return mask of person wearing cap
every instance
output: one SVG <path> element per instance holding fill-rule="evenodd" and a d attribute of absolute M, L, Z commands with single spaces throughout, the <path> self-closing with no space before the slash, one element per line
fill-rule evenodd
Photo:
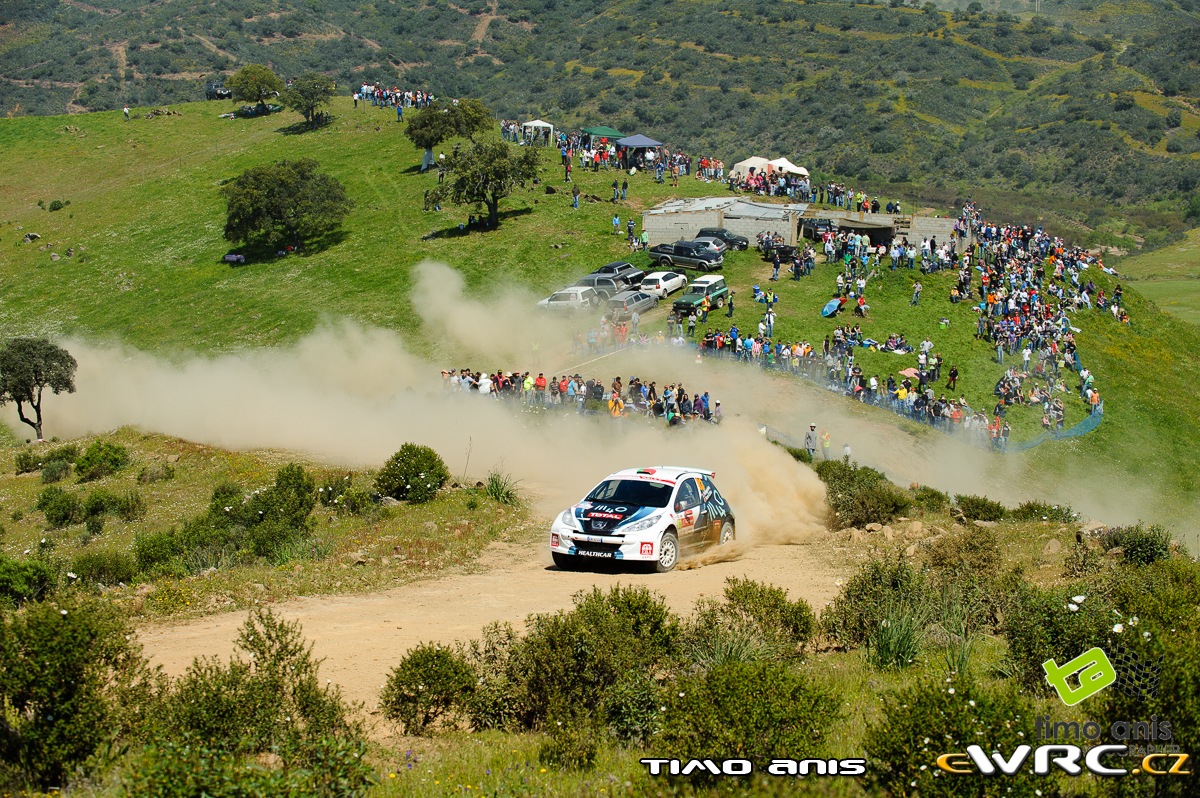
<path fill-rule="evenodd" d="M 815 458 L 816 448 L 817 450 L 818 437 L 816 429 L 816 424 L 812 423 L 805 435 L 804 446 L 809 455 L 810 459 Z"/>
<path fill-rule="evenodd" d="M 710 421 L 715 424 L 720 424 L 723 419 L 723 412 L 720 400 L 715 400 L 713 406 Z"/>

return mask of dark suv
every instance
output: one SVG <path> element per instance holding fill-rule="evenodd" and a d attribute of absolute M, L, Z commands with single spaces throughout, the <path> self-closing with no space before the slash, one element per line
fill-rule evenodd
<path fill-rule="evenodd" d="M 643 270 L 639 269 L 629 262 L 618 261 L 609 263 L 595 270 L 592 274 L 601 275 L 623 280 L 633 289 L 638 286 L 647 273 Z"/>
<path fill-rule="evenodd" d="M 704 271 L 710 271 L 722 268 L 724 257 L 699 243 L 681 240 L 676 242 L 659 244 L 649 248 L 648 253 L 652 261 L 663 269 L 677 269 L 683 267 L 695 268 Z"/>
<path fill-rule="evenodd" d="M 608 275 L 601 275 L 593 274 L 584 277 L 577 281 L 576 286 L 593 288 L 602 298 L 606 300 L 623 291 L 628 290 L 629 286 L 621 279 Z"/>
<path fill-rule="evenodd" d="M 208 100 L 227 99 L 231 99 L 233 95 L 232 90 L 225 87 L 220 83 L 214 82 L 210 82 L 206 84 L 206 97 Z"/>
<path fill-rule="evenodd" d="M 695 237 L 700 238 L 706 237 L 719 239 L 725 242 L 731 250 L 747 250 L 749 246 L 749 238 L 734 234 L 723 228 L 702 228 Z"/>

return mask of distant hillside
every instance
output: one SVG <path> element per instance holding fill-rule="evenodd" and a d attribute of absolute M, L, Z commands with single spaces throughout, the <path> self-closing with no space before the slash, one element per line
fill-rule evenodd
<path fill-rule="evenodd" d="M 0 105 L 9 113 L 52 113 L 200 99 L 205 80 L 250 62 L 265 62 L 287 77 L 313 68 L 335 75 L 343 90 L 364 79 L 421 87 L 446 96 L 479 96 L 505 116 L 539 115 L 567 125 L 602 121 L 623 130 L 648 132 L 693 151 L 712 151 L 729 160 L 758 150 L 795 156 L 822 173 L 935 204 L 943 187 L 1019 192 L 1039 198 L 1041 209 L 1073 217 L 1089 242 L 1129 247 L 1131 232 L 1162 240 L 1183 228 L 1182 202 L 1200 183 L 1200 4 L 1192 0 L 1121 4 L 1082 0 L 1046 0 L 1035 18 L 1033 2 L 963 3 L 959 10 L 876 4 L 743 0 L 686 2 L 549 0 L 344 2 L 290 3 L 271 0 L 212 3 L 50 0 L 11 0 L 0 8 Z M 1135 229 L 1112 225 L 1104 206 L 1163 203 L 1134 219 Z"/>

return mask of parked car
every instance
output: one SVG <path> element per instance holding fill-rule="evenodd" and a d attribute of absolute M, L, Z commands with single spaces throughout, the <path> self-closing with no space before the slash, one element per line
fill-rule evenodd
<path fill-rule="evenodd" d="M 728 246 L 723 240 L 713 237 L 698 237 L 692 240 L 694 243 L 702 245 L 707 249 L 723 256 L 728 248 Z"/>
<path fill-rule="evenodd" d="M 594 271 L 593 274 L 615 277 L 623 280 L 632 288 L 636 288 L 645 275 L 645 271 L 636 267 L 632 264 L 627 262 L 620 261 L 609 263 Z"/>
<path fill-rule="evenodd" d="M 594 289 L 605 301 L 620 292 L 628 289 L 628 284 L 623 280 L 607 275 L 590 274 L 580 279 L 575 285 L 579 287 L 589 287 Z"/>
<path fill-rule="evenodd" d="M 708 249 L 703 245 L 688 241 L 678 241 L 669 244 L 665 243 L 656 245 L 649 248 L 648 253 L 652 261 L 664 269 L 687 268 L 695 268 L 705 271 L 720 269 L 723 263 L 723 256 Z"/>
<path fill-rule="evenodd" d="M 611 321 L 620 321 L 628 319 L 636 312 L 641 314 L 658 306 L 659 298 L 646 292 L 629 290 L 621 292 L 608 300 L 606 304 Z"/>
<path fill-rule="evenodd" d="M 551 312 L 560 313 L 573 317 L 582 312 L 586 312 L 598 308 L 603 300 L 600 294 L 592 287 L 571 286 L 554 293 L 549 297 L 538 302 L 538 307 Z"/>
<path fill-rule="evenodd" d="M 225 87 L 220 83 L 216 82 L 210 82 L 206 84 L 205 96 L 207 100 L 227 99 L 231 99 L 233 95 L 232 90 Z"/>
<path fill-rule="evenodd" d="M 835 233 L 838 231 L 837 223 L 832 220 L 821 218 L 813 219 L 802 219 L 801 224 L 801 235 L 806 238 L 816 241 L 820 241 L 824 234 L 831 231 Z"/>
<path fill-rule="evenodd" d="M 660 271 L 651 273 L 643 278 L 640 285 L 641 290 L 661 298 L 665 298 L 670 294 L 687 287 L 687 279 L 685 275 L 668 271 L 664 272 Z"/>
<path fill-rule="evenodd" d="M 723 228 L 703 228 L 697 233 L 697 238 L 708 237 L 717 238 L 725 242 L 731 250 L 744 250 L 748 249 L 750 242 L 747 237 L 734 234 Z"/>
<path fill-rule="evenodd" d="M 552 524 L 550 542 L 552 558 L 558 568 L 568 571 L 589 560 L 609 560 L 654 563 L 655 571 L 663 573 L 673 570 L 683 554 L 697 552 L 711 545 L 727 545 L 737 538 L 733 510 L 715 486 L 715 472 L 696 468 L 660 466 L 619 471 L 605 478 L 579 503 L 561 513 Z"/>
<path fill-rule="evenodd" d="M 697 278 L 690 284 L 685 292 L 673 302 L 673 309 L 685 315 L 689 314 L 694 310 L 699 311 L 703 298 L 708 297 L 710 310 L 722 307 L 728 297 L 729 289 L 723 277 L 718 275 L 706 275 Z"/>

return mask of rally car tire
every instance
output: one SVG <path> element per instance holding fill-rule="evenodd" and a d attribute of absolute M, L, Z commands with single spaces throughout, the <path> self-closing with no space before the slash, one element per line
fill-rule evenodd
<path fill-rule="evenodd" d="M 659 543 L 659 557 L 655 564 L 656 573 L 667 573 L 674 569 L 679 559 L 679 548 L 677 536 L 671 529 L 663 533 Z"/>
<path fill-rule="evenodd" d="M 722 524 L 718 540 L 718 546 L 726 545 L 734 541 L 735 537 L 735 530 L 734 525 L 731 521 L 727 520 Z"/>
<path fill-rule="evenodd" d="M 558 552 L 552 552 L 552 557 L 554 564 L 559 570 L 568 571 L 576 570 L 577 566 L 576 558 L 571 555 L 562 554 Z"/>

